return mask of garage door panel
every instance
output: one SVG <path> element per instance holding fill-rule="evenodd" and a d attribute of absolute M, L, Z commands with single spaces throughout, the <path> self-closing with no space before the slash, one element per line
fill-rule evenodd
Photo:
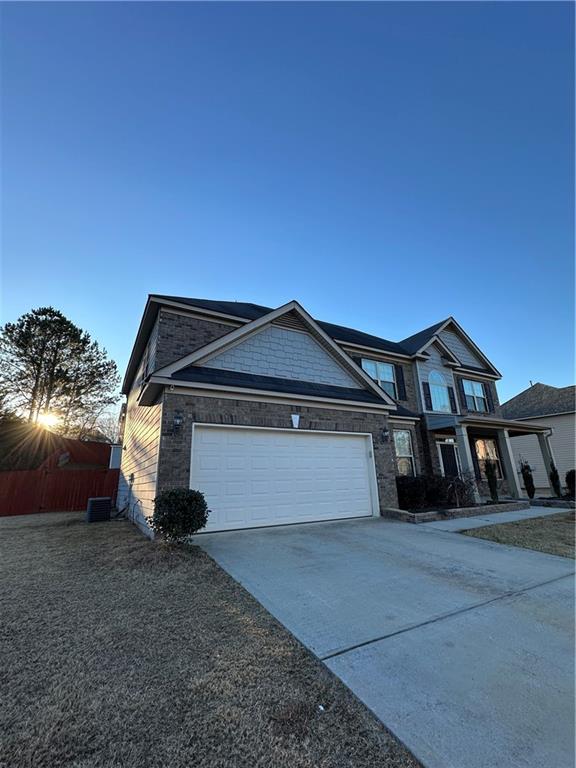
<path fill-rule="evenodd" d="M 373 462 L 369 455 L 370 445 L 366 436 L 243 428 L 211 427 L 195 425 L 191 469 L 191 486 L 204 492 L 211 512 L 206 531 L 372 515 L 371 477 Z"/>

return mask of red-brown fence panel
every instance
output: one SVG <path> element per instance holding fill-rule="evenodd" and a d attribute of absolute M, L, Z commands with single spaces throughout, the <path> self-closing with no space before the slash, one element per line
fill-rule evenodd
<path fill-rule="evenodd" d="M 120 471 L 117 469 L 39 470 L 0 472 L 0 516 L 14 515 L 53 511 L 74 511 L 86 509 L 88 497 L 109 496 L 115 501 Z"/>

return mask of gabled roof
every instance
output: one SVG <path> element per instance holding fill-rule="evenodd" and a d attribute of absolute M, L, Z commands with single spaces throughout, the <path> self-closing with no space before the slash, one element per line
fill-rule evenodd
<path fill-rule="evenodd" d="M 148 338 L 157 316 L 160 306 L 166 304 L 212 314 L 216 320 L 219 316 L 242 325 L 258 319 L 276 310 L 267 306 L 246 302 L 224 301 L 155 294 L 150 294 L 147 302 L 124 378 L 122 393 L 128 394 Z M 460 327 L 454 319 L 450 317 L 398 342 L 393 341 L 347 327 L 319 320 L 313 321 L 333 340 L 340 343 L 381 351 L 407 358 L 412 357 L 445 326 L 451 323 L 472 346 L 486 363 L 487 367 L 477 369 L 478 373 L 484 373 L 499 376 L 499 372 L 487 359 Z M 470 370 L 470 366 L 465 367 Z"/>
<path fill-rule="evenodd" d="M 160 377 L 171 377 L 184 369 L 194 365 L 199 366 L 217 354 L 246 339 L 280 318 L 293 315 L 297 316 L 315 338 L 325 349 L 362 387 L 359 391 L 367 390 L 373 394 L 378 402 L 395 408 L 395 402 L 354 360 L 342 350 L 306 311 L 297 301 L 293 300 L 284 305 L 261 316 L 243 325 L 220 337 L 197 350 L 155 371 L 153 376 Z"/>
<path fill-rule="evenodd" d="M 498 370 L 478 347 L 454 318 L 450 316 L 443 321 L 432 326 L 400 342 L 402 346 L 409 350 L 412 355 L 416 355 L 422 352 L 434 341 L 441 341 L 440 333 L 450 326 L 475 353 L 481 362 L 485 362 L 485 368 L 475 369 L 491 376 L 501 377 Z M 454 361 L 458 361 L 459 367 L 470 371 L 469 366 L 461 364 L 456 355 L 448 349 L 447 345 L 443 344 L 450 354 Z"/>
<path fill-rule="evenodd" d="M 151 298 L 174 302 L 215 312 L 248 320 L 255 320 L 272 311 L 272 308 L 267 307 L 251 303 L 231 301 L 222 301 L 159 295 L 152 294 Z"/>
<path fill-rule="evenodd" d="M 186 305 L 248 320 L 257 319 L 273 311 L 273 308 L 251 303 L 226 301 L 220 301 L 157 295 L 151 295 L 151 298 L 175 302 Z M 316 320 L 318 324 L 331 338 L 343 342 L 381 349 L 403 355 L 408 353 L 398 343 L 346 327 L 322 321 Z"/>
<path fill-rule="evenodd" d="M 437 323 L 401 341 L 400 346 L 412 355 L 417 353 L 420 349 L 429 343 L 440 328 L 447 323 L 450 318 L 448 318 Z"/>
<path fill-rule="evenodd" d="M 574 412 L 576 411 L 576 385 L 559 388 L 541 383 L 536 383 L 520 393 L 502 405 L 502 412 L 506 419 L 520 419 Z"/>

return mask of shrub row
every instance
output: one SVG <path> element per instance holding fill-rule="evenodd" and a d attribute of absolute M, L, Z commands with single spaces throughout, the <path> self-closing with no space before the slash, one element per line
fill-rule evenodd
<path fill-rule="evenodd" d="M 437 475 L 420 475 L 418 476 L 401 476 L 396 478 L 399 504 L 400 509 L 414 511 L 435 508 L 464 507 L 474 505 L 474 482 L 472 478 L 449 478 Z"/>

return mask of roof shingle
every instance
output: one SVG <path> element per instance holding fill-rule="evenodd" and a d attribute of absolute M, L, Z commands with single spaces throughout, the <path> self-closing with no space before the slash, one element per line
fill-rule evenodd
<path fill-rule="evenodd" d="M 536 417 L 576 411 L 576 385 L 559 388 L 537 382 L 502 405 L 502 413 L 506 419 L 518 419 Z"/>

